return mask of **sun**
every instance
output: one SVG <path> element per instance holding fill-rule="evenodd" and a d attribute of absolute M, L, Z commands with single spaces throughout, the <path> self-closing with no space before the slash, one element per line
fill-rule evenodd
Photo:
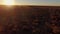
<path fill-rule="evenodd" d="M 3 0 L 3 4 L 6 5 L 14 5 L 15 4 L 14 0 Z"/>

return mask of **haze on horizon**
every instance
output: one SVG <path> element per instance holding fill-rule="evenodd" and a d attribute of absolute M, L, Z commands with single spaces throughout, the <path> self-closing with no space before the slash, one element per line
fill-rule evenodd
<path fill-rule="evenodd" d="M 43 5 L 47 6 L 45 5 L 50 6 L 60 6 L 60 0 L 14 0 L 15 4 L 13 5 L 42 5 L 45 6 Z M 2 2 L 6 0 L 0 0 L 0 5 L 1 5 L 5 2 Z"/>

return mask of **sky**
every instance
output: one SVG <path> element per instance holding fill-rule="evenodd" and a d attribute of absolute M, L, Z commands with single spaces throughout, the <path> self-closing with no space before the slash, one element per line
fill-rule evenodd
<path fill-rule="evenodd" d="M 46 5 L 51 6 L 49 5 L 54 6 L 60 6 L 60 0 L 14 0 L 16 5 Z M 0 4 L 4 1 L 0 0 Z"/>
<path fill-rule="evenodd" d="M 60 6 L 60 0 L 16 0 L 16 3 L 19 4 L 23 4 L 34 5 L 55 5 Z"/>

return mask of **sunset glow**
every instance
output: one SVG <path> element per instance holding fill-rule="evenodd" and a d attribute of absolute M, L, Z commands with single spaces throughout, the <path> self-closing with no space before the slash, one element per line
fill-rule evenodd
<path fill-rule="evenodd" d="M 3 5 L 14 5 L 14 3 L 15 5 L 14 0 L 3 0 Z"/>

